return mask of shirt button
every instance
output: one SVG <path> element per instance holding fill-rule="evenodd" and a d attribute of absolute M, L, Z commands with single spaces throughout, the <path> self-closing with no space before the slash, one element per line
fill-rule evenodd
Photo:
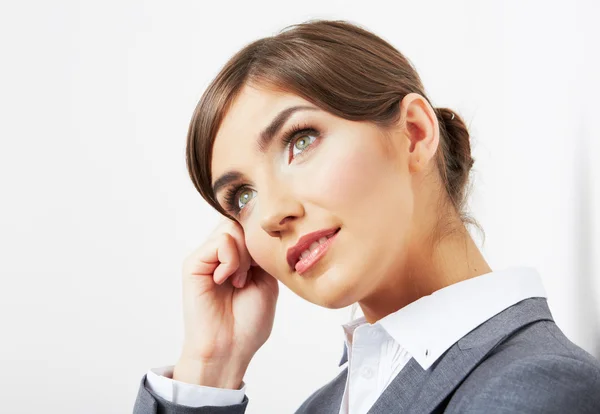
<path fill-rule="evenodd" d="M 370 367 L 364 367 L 362 370 L 362 376 L 366 379 L 370 379 L 372 378 L 374 374 L 374 370 Z"/>

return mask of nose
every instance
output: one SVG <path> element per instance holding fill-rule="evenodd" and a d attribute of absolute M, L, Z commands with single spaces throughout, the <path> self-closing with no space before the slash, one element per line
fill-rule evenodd
<path fill-rule="evenodd" d="M 298 199 L 294 198 L 290 191 L 286 187 L 284 183 L 280 186 L 272 185 L 270 189 L 261 191 L 259 196 L 260 212 L 261 215 L 260 224 L 264 231 L 273 237 L 280 237 L 282 231 L 289 229 L 292 222 L 303 215 L 304 211 L 302 204 Z"/>

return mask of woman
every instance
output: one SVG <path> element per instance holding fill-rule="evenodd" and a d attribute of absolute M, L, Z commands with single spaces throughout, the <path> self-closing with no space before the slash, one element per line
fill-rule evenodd
<path fill-rule="evenodd" d="M 553 322 L 537 272 L 528 268 L 491 269 L 464 226 L 477 223 L 465 213 L 466 186 L 472 163 L 468 131 L 460 117 L 449 109 L 433 107 L 414 68 L 395 48 L 370 32 L 343 21 L 312 21 L 289 28 L 275 36 L 253 42 L 232 57 L 205 92 L 193 116 L 188 134 L 187 165 L 196 189 L 225 218 L 207 242 L 185 260 L 183 271 L 185 342 L 177 365 L 149 371 L 141 382 L 134 413 L 243 413 L 248 403 L 243 376 L 254 354 L 266 341 L 272 329 L 279 280 L 305 300 L 335 310 L 358 302 L 365 316 L 345 325 L 346 347 L 341 364 L 348 365 L 337 377 L 308 397 L 297 413 L 389 413 L 404 412 L 495 413 L 515 412 L 600 413 L 600 362 L 568 340 Z"/>

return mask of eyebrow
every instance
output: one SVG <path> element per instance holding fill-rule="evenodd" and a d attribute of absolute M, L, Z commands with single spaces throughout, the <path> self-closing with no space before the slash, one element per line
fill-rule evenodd
<path fill-rule="evenodd" d="M 302 110 L 319 110 L 316 107 L 303 105 L 298 105 L 287 108 L 281 111 L 259 135 L 256 145 L 259 152 L 266 153 L 272 143 L 273 139 L 289 118 L 296 112 Z M 213 194 L 217 194 L 221 189 L 231 183 L 241 179 L 245 176 L 238 171 L 230 171 L 220 176 L 213 185 Z"/>

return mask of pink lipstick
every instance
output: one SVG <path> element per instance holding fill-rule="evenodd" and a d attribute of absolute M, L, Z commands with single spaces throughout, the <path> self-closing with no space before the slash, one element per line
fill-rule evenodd
<path fill-rule="evenodd" d="M 290 268 L 301 274 L 306 272 L 324 256 L 335 239 L 340 228 L 334 228 L 319 231 L 308 234 L 302 237 L 295 246 L 288 250 L 287 259 Z"/>

